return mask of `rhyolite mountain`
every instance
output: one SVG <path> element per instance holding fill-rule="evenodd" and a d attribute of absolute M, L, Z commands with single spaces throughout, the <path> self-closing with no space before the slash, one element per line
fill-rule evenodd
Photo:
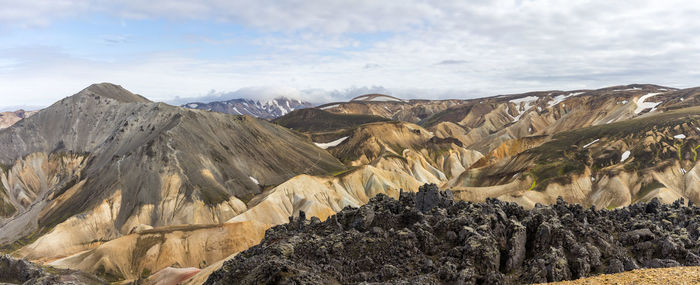
<path fill-rule="evenodd" d="M 205 103 L 199 102 L 194 102 L 181 105 L 181 107 L 218 112 L 236 115 L 246 115 L 266 119 L 273 119 L 284 115 L 295 110 L 313 107 L 312 103 L 300 100 L 283 97 L 279 97 L 267 101 L 244 99 L 234 99 L 222 101 L 217 101 Z"/>
<path fill-rule="evenodd" d="M 345 169 L 338 160 L 303 137 L 280 126 L 248 116 L 238 116 L 181 108 L 153 102 L 113 84 L 93 85 L 0 132 L 0 162 L 3 166 L 0 196 L 0 243 L 20 256 L 35 260 L 52 260 L 69 256 L 130 233 L 137 229 L 176 225 L 219 224 L 245 211 L 250 200 L 269 186 L 274 186 L 300 174 L 321 175 Z"/>
<path fill-rule="evenodd" d="M 338 114 L 351 114 L 374 115 L 390 119 L 416 123 L 428 117 L 452 107 L 467 102 L 464 100 L 451 99 L 445 100 L 422 100 L 418 99 L 406 100 L 391 96 L 382 94 L 366 94 L 354 98 L 347 102 L 338 102 L 323 104 L 316 108 Z"/>
<path fill-rule="evenodd" d="M 405 100 L 381 94 L 368 94 L 352 100 L 292 111 L 272 121 L 155 103 L 112 84 L 96 84 L 0 132 L 0 191 L 0 250 L 43 264 L 89 272 L 109 281 L 181 282 L 199 285 L 236 254 L 262 241 L 268 228 L 286 223 L 301 212 L 324 221 L 347 208 L 360 208 L 380 193 L 398 199 L 402 192 L 416 191 L 425 183 L 433 183 L 440 189 L 451 189 L 456 200 L 483 202 L 490 197 L 517 203 L 525 209 L 557 202 L 557 196 L 583 207 L 618 208 L 640 202 L 659 201 L 668 204 L 680 198 L 700 203 L 700 169 L 697 165 L 697 153 L 700 143 L 700 88 L 681 89 L 647 84 L 624 85 L 592 90 L 542 91 L 465 100 Z"/>
<path fill-rule="evenodd" d="M 488 197 L 497 197 L 531 207 L 536 203 L 553 203 L 559 195 L 571 202 L 613 208 L 657 197 L 667 203 L 683 197 L 697 202 L 700 194 L 696 152 L 700 130 L 698 107 L 700 103 L 700 90 L 696 88 L 680 90 L 663 86 L 635 84 L 594 90 L 550 91 L 498 96 L 469 100 L 436 113 L 410 126 L 411 132 L 400 133 L 399 129 L 385 128 L 392 123 L 375 122 L 353 127 L 338 128 L 334 131 L 323 129 L 309 129 L 303 130 L 317 143 L 340 142 L 327 149 L 347 165 L 362 165 L 367 164 L 393 170 L 399 169 L 424 182 L 433 181 L 442 187 L 451 187 L 461 200 L 482 201 Z M 331 108 L 321 106 L 322 111 L 348 117 L 362 115 L 378 115 L 364 111 L 388 109 L 393 106 L 411 107 L 412 102 L 387 100 L 339 103 Z M 281 124 L 297 123 L 311 117 L 299 112 L 293 112 L 277 120 Z M 423 169 L 411 167 L 418 157 L 425 161 Z M 354 109 L 346 106 L 360 106 L 367 107 Z"/>

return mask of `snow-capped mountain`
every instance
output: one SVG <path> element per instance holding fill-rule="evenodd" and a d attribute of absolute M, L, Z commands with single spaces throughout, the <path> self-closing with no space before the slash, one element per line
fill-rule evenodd
<path fill-rule="evenodd" d="M 237 115 L 248 115 L 260 118 L 269 119 L 276 118 L 298 109 L 313 107 L 313 104 L 300 100 L 280 97 L 266 101 L 259 101 L 248 99 L 235 99 L 224 101 L 218 101 L 207 103 L 203 103 L 195 102 L 182 105 L 181 107 L 213 111 Z"/>

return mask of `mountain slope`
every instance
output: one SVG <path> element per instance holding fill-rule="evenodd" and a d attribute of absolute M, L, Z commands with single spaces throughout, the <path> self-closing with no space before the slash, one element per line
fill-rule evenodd
<path fill-rule="evenodd" d="M 299 174 L 321 174 L 340 171 L 344 168 L 334 157 L 297 134 L 271 123 L 245 116 L 236 116 L 178 108 L 160 103 L 153 103 L 111 84 L 92 85 L 74 96 L 66 98 L 11 127 L 0 132 L 0 162 L 5 165 L 2 177 L 5 201 L 20 210 L 0 221 L 0 243 L 13 248 L 22 248 L 18 253 L 31 259 L 47 259 L 66 256 L 98 245 L 103 241 L 114 239 L 141 225 L 158 226 L 220 223 L 246 210 L 246 202 L 269 186 L 273 186 Z"/>
<path fill-rule="evenodd" d="M 390 102 L 394 101 L 399 102 L 403 102 L 404 100 L 388 95 L 382 94 L 367 94 L 359 96 L 358 96 L 350 100 L 353 101 L 358 101 L 377 102 Z"/>
<path fill-rule="evenodd" d="M 81 96 L 91 96 L 89 97 L 98 96 L 108 98 L 124 103 L 147 103 L 151 101 L 140 95 L 131 93 L 131 92 L 123 88 L 122 86 L 109 83 L 101 83 L 97 84 L 94 84 L 76 94 L 76 95 Z"/>
<path fill-rule="evenodd" d="M 466 101 L 453 99 L 447 100 L 402 100 L 398 98 L 390 96 L 378 94 L 367 94 L 355 98 L 348 102 L 337 102 L 320 105 L 318 109 L 337 114 L 348 114 L 371 115 L 383 117 L 389 119 L 416 123 L 430 116 L 457 105 L 464 103 Z"/>
<path fill-rule="evenodd" d="M 312 103 L 290 98 L 280 97 L 265 102 L 247 99 L 235 99 L 224 101 L 218 101 L 206 103 L 195 102 L 181 105 L 181 107 L 204 110 L 236 115 L 249 115 L 255 117 L 266 119 L 271 119 L 283 116 L 295 110 L 313 107 Z"/>
<path fill-rule="evenodd" d="M 288 128 L 304 132 L 314 133 L 325 132 L 336 132 L 344 129 L 356 127 L 360 125 L 372 122 L 380 122 L 389 120 L 382 117 L 371 115 L 349 114 L 337 114 L 313 108 L 299 110 L 295 111 L 272 121 L 275 123 Z"/>
<path fill-rule="evenodd" d="M 514 95 L 505 95 L 474 100 L 448 109 L 423 120 L 419 124 L 442 137 L 454 137 L 463 142 L 467 147 L 486 153 L 492 150 L 508 140 L 537 135 L 550 135 L 573 129 L 604 124 L 626 120 L 652 112 L 661 112 L 657 109 L 652 107 L 671 100 L 677 95 L 675 89 L 653 85 L 626 85 L 593 90 L 555 91 L 533 92 Z"/>
<path fill-rule="evenodd" d="M 552 203 L 558 195 L 571 202 L 600 207 L 617 207 L 657 197 L 666 203 L 681 198 L 700 203 L 700 169 L 697 165 L 696 149 L 700 142 L 700 106 L 653 114 L 635 119 L 563 132 L 556 134 L 548 141 L 486 166 L 480 165 L 465 172 L 452 184 L 458 197 L 468 200 L 479 200 L 489 196 L 516 202 L 530 207 L 537 203 Z"/>

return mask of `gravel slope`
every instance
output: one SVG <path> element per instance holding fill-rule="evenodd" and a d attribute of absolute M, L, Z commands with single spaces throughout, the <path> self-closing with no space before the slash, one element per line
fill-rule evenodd
<path fill-rule="evenodd" d="M 607 274 L 570 281 L 554 282 L 548 284 L 569 285 L 609 284 L 627 285 L 646 284 L 672 285 L 670 284 L 700 284 L 700 267 L 673 267 L 671 268 L 641 269 L 615 274 Z"/>

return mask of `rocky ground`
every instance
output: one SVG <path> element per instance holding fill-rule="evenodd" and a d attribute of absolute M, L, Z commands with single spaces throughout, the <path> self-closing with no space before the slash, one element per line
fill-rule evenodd
<path fill-rule="evenodd" d="M 44 268 L 30 262 L 20 259 L 16 259 L 8 255 L 0 255 L 0 284 L 30 284 L 34 285 L 65 284 L 72 284 L 76 285 L 81 284 L 108 284 L 102 280 L 89 274 L 84 273 L 72 270 L 65 270 L 50 268 Z"/>
<path fill-rule="evenodd" d="M 606 273 L 617 273 L 636 269 L 699 265 L 700 209 L 692 205 L 684 206 L 682 200 L 665 206 L 655 199 L 648 203 L 641 203 L 617 210 L 599 210 L 566 203 L 562 200 L 551 206 L 538 205 L 530 211 L 515 204 L 490 199 L 483 203 L 454 202 L 450 191 L 440 192 L 435 185 L 425 185 L 416 193 L 402 193 L 398 201 L 381 194 L 360 208 L 347 208 L 323 222 L 315 218 L 305 219 L 304 214 L 286 224 L 270 229 L 261 243 L 225 262 L 222 268 L 211 275 L 205 284 L 259 284 L 263 283 L 308 284 L 350 284 L 362 282 L 444 284 L 510 284 L 551 282 L 576 279 Z"/>

